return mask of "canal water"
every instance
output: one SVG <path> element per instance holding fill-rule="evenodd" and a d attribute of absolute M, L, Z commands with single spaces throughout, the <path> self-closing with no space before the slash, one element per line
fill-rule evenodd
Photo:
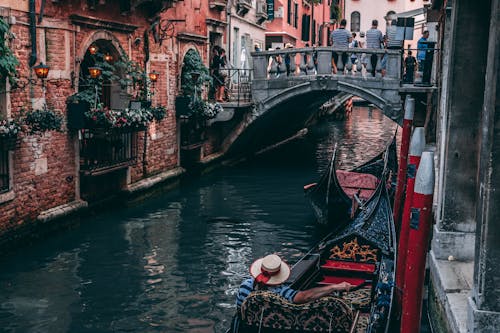
<path fill-rule="evenodd" d="M 190 176 L 177 188 L 138 204 L 131 204 L 83 219 L 78 227 L 57 234 L 0 259 L 0 332 L 225 332 L 235 309 L 234 302 L 238 285 L 248 274 L 248 267 L 254 259 L 275 251 L 292 264 L 320 239 L 322 232 L 315 224 L 313 213 L 303 194 L 302 186 L 318 179 L 328 162 L 335 142 L 340 145 L 342 168 L 348 169 L 377 155 L 391 139 L 397 125 L 375 109 L 356 108 L 347 121 L 326 121 L 312 128 L 306 137 L 237 165 L 229 166 L 201 176 Z"/>

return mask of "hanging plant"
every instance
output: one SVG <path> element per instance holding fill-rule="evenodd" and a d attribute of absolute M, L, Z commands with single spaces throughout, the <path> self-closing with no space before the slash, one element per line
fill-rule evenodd
<path fill-rule="evenodd" d="M 223 107 L 218 103 L 211 103 L 198 99 L 194 99 L 189 105 L 190 113 L 190 117 L 206 119 L 211 119 L 217 116 L 219 112 L 223 111 Z"/>
<path fill-rule="evenodd" d="M 160 121 L 165 118 L 167 114 L 167 110 L 166 107 L 162 106 L 158 106 L 156 107 L 152 107 L 150 110 L 150 111 L 152 115 L 155 120 Z"/>
<path fill-rule="evenodd" d="M 24 119 L 24 123 L 27 125 L 29 134 L 40 134 L 49 131 L 55 131 L 62 132 L 62 128 L 63 116 L 58 112 L 45 108 L 40 110 L 32 110 L 27 112 Z"/>
<path fill-rule="evenodd" d="M 7 78 L 9 80 L 10 84 L 14 85 L 16 81 L 15 79 L 17 71 L 17 67 L 20 63 L 9 47 L 7 40 L 11 38 L 12 34 L 10 31 L 8 23 L 4 19 L 0 17 L 0 79 L 4 80 L 3 79 Z"/>

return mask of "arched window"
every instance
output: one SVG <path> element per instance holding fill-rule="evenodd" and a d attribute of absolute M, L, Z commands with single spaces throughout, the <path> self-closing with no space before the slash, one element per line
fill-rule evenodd
<path fill-rule="evenodd" d="M 360 30 L 360 13 L 357 11 L 355 11 L 351 13 L 351 32 L 359 32 Z"/>

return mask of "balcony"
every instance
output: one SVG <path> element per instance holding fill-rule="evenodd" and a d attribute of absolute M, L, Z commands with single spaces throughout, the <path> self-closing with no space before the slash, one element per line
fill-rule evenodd
<path fill-rule="evenodd" d="M 266 1 L 258 0 L 257 3 L 256 14 L 257 22 L 258 24 L 262 24 L 268 17 L 267 12 L 267 5 Z"/>
<path fill-rule="evenodd" d="M 81 130 L 80 151 L 80 170 L 85 175 L 98 175 L 135 165 L 137 161 L 137 153 L 138 149 L 137 140 L 137 132 L 126 132 L 114 130 L 102 129 L 86 129 Z"/>
<path fill-rule="evenodd" d="M 222 11 L 226 9 L 227 4 L 227 0 L 209 0 L 209 8 L 212 9 Z"/>
<path fill-rule="evenodd" d="M 236 9 L 237 13 L 239 16 L 243 16 L 247 14 L 248 12 L 252 7 L 252 0 L 237 0 L 236 5 Z"/>

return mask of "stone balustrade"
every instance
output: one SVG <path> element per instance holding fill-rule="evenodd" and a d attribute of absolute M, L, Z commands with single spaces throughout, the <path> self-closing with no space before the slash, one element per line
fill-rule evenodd
<path fill-rule="evenodd" d="M 262 79 L 282 79 L 288 76 L 315 75 L 335 75 L 339 76 L 343 75 L 363 78 L 370 77 L 374 73 L 376 78 L 382 78 L 401 80 L 402 75 L 401 70 L 401 51 L 397 50 L 353 48 L 311 47 L 307 48 L 290 48 L 268 51 L 253 52 L 253 78 L 257 80 Z M 332 64 L 332 58 L 338 58 L 335 69 Z M 277 60 L 281 57 L 281 63 Z M 287 69 L 287 63 L 289 63 L 289 69 Z M 285 60 L 289 57 L 290 61 Z"/>

